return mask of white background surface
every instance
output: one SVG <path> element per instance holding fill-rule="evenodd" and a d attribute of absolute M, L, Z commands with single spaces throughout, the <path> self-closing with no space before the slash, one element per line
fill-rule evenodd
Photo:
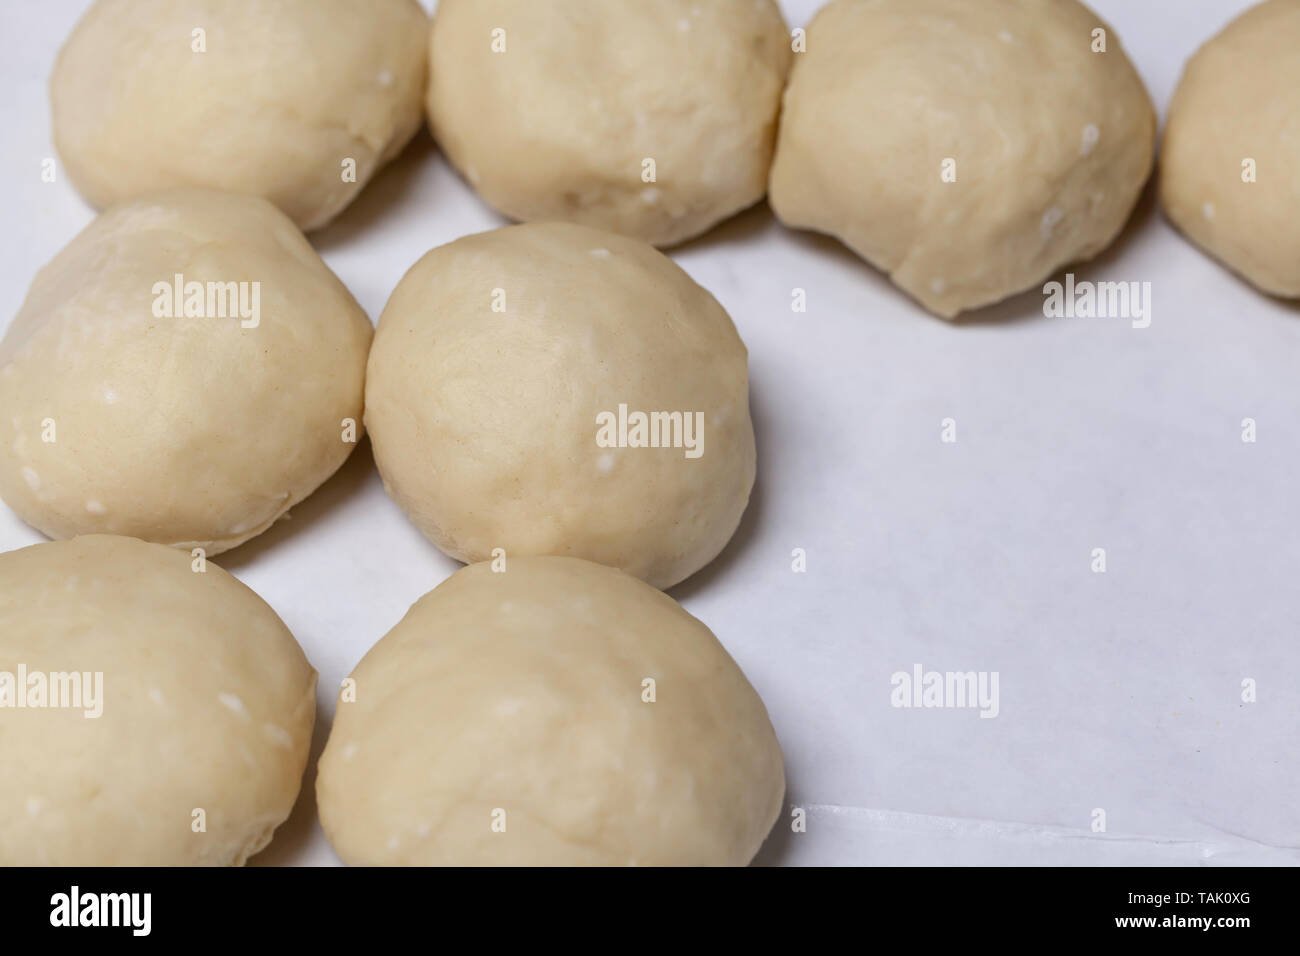
<path fill-rule="evenodd" d="M 1123 239 L 1094 263 L 1074 269 L 1080 279 L 1153 282 L 1153 325 L 1141 331 L 1120 319 L 1044 319 L 1041 294 L 1029 293 L 951 325 L 929 316 L 836 242 L 779 228 L 764 204 L 671 254 L 728 308 L 750 350 L 759 483 L 739 534 L 715 564 L 670 592 L 717 633 L 763 696 L 786 753 L 789 804 L 809 809 L 808 833 L 794 834 L 781 822 L 757 861 L 769 864 L 1043 863 L 1106 864 L 1300 863 L 1300 591 L 1296 501 L 1300 451 L 1300 308 L 1259 295 L 1178 237 L 1153 207 L 1150 189 Z M 327 735 L 337 683 L 413 602 L 459 566 L 429 545 L 385 495 L 365 444 L 335 478 L 265 535 L 217 559 L 279 611 L 322 676 L 314 760 Z M 81 0 L 5 0 L 0 6 L 0 80 L 8 110 L 0 131 L 0 326 L 15 314 L 34 274 L 94 215 L 66 181 L 41 183 L 40 161 L 52 155 L 46 84 L 57 49 L 86 4 Z M 421 136 L 336 222 L 311 240 L 374 319 L 405 270 L 430 247 L 501 224 Z M 1247 4 L 1241 0 L 1094 0 L 1145 78 L 1162 118 L 1185 58 Z M 1000 715 L 890 707 L 891 673 L 924 668 L 1000 673 Z M 311 769 L 298 809 L 257 863 L 336 864 L 315 819 Z M 43 540 L 0 507 L 0 550 Z M 785 0 L 790 25 L 806 25 L 817 0 Z M 1107 549 L 1108 573 L 1090 572 L 1092 548 Z M 791 549 L 807 549 L 808 573 L 791 573 Z M 957 420 L 958 443 L 940 443 L 940 421 Z M 793 288 L 807 289 L 808 313 L 790 311 Z M 1259 702 L 1242 704 L 1240 682 L 1256 679 Z M 1258 421 L 1258 443 L 1240 441 L 1244 417 Z M 1090 832 L 1092 809 L 1106 810 L 1108 833 Z"/>

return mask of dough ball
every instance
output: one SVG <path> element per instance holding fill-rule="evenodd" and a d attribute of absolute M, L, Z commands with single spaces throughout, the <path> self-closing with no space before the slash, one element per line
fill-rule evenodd
<path fill-rule="evenodd" d="M 574 558 L 510 558 L 503 574 L 486 562 L 463 569 L 421 599 L 354 669 L 355 701 L 340 700 L 316 781 L 322 826 L 339 856 L 353 865 L 745 865 L 752 859 L 779 814 L 784 792 L 782 755 L 763 703 L 713 634 L 669 597 L 618 571 Z"/>
<path fill-rule="evenodd" d="M 97 208 L 175 186 L 205 186 L 258 195 L 270 200 L 307 231 L 324 225 L 348 205 L 378 168 L 396 156 L 420 126 L 425 72 L 427 16 L 413 0 L 97 0 L 69 37 L 56 62 L 51 84 L 54 143 L 73 183 Z M 355 178 L 345 181 L 346 161 L 355 162 Z"/>
<path fill-rule="evenodd" d="M 427 537 L 448 554 L 468 564 L 488 558 L 499 547 L 511 555 L 564 554 L 614 565 L 665 589 L 697 571 L 721 551 L 739 524 L 755 477 L 755 445 L 748 405 L 747 352 L 724 308 L 668 259 L 644 243 L 577 225 L 552 223 L 510 227 L 458 240 L 427 253 L 402 279 L 381 316 L 366 376 L 366 425 L 386 489 Z"/>
<path fill-rule="evenodd" d="M 1171 104 L 1161 158 L 1161 200 L 1168 217 L 1191 240 L 1265 292 L 1284 297 L 1300 297 L 1300 1 L 1271 0 L 1247 11 L 1201 48 L 1189 62 Z"/>
<path fill-rule="evenodd" d="M 766 190 L 780 98 L 791 58 L 790 37 L 774 0 L 635 0 L 440 0 L 432 31 L 428 109 L 433 132 L 446 155 L 488 203 L 513 219 L 574 221 L 668 246 L 699 234 L 723 219 L 761 200 Z"/>
<path fill-rule="evenodd" d="M 290 814 L 300 788 L 314 725 L 316 675 L 288 628 L 256 594 L 213 564 L 197 574 L 187 554 L 128 538 L 95 535 L 0 554 L 0 799 L 0 866 L 111 866 L 240 865 L 268 844 L 273 831 Z"/>
<path fill-rule="evenodd" d="M 836 0 L 821 9 L 808 28 L 806 53 L 797 56 L 786 94 L 769 200 L 783 223 L 837 236 L 933 313 L 948 318 L 1034 287 L 1066 264 L 1091 258 L 1113 241 L 1130 215 L 1152 167 L 1156 120 L 1151 101 L 1113 31 L 1087 8 L 1074 0 Z"/>
<path fill-rule="evenodd" d="M 218 554 L 262 532 L 339 468 L 355 446 L 342 423 L 347 418 L 361 428 L 364 369 L 372 328 L 364 312 L 289 220 L 263 199 L 205 190 L 181 190 L 119 206 L 102 214 L 37 274 L 24 304 L 0 344 L 0 496 L 28 523 L 54 539 L 102 531 Z"/>

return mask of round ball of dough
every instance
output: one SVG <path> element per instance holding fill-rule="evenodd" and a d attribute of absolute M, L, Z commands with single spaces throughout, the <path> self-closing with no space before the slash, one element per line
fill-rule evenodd
<path fill-rule="evenodd" d="M 433 132 L 446 155 L 488 203 L 513 219 L 573 221 L 622 233 L 658 245 L 670 245 L 699 234 L 723 219 L 761 200 L 766 190 L 780 98 L 792 53 L 784 22 L 774 0 L 635 0 L 440 0 L 432 31 L 428 109 Z"/>
<path fill-rule="evenodd" d="M 781 751 L 761 699 L 712 633 L 669 597 L 614 569 L 573 558 L 510 558 L 503 573 L 487 562 L 463 569 L 421 599 L 354 670 L 355 700 L 340 699 L 330 737 L 319 764 L 317 794 L 323 828 L 340 857 L 353 865 L 747 865 L 780 812 L 785 787 Z"/>
<path fill-rule="evenodd" d="M 213 564 L 198 574 L 187 554 L 128 538 L 95 535 L 0 554 L 0 805 L 0 866 L 240 865 L 268 844 L 273 831 L 289 815 L 299 791 L 314 728 L 316 675 L 294 638 L 272 609 L 248 588 Z"/>
<path fill-rule="evenodd" d="M 260 533 L 337 470 L 356 445 L 346 418 L 360 432 L 364 370 L 372 327 L 360 307 L 289 220 L 266 200 L 204 190 L 181 190 L 119 206 L 102 214 L 40 271 L 0 346 L 0 495 L 28 523 L 54 539 L 104 531 L 218 554 Z"/>
<path fill-rule="evenodd" d="M 1271 0 L 1247 11 L 1201 48 L 1189 62 L 1171 104 L 1161 157 L 1161 202 L 1169 218 L 1191 240 L 1265 292 L 1284 297 L 1300 297 L 1300 1 Z"/>
<path fill-rule="evenodd" d="M 468 237 L 431 251 L 407 271 L 381 316 L 368 364 L 365 423 L 387 490 L 428 538 L 447 554 L 468 563 L 489 558 L 499 547 L 511 555 L 565 554 L 619 567 L 664 589 L 691 575 L 718 554 L 737 528 L 755 478 L 755 445 L 748 404 L 747 352 L 724 308 L 668 259 L 644 243 L 577 225 L 552 223 L 516 226 Z"/>
<path fill-rule="evenodd" d="M 141 0 L 98 0 L 77 25 L 58 57 L 51 82 L 54 142 L 73 183 L 97 208 L 158 190 L 188 186 L 213 187 L 261 196 L 275 203 L 305 231 L 322 226 L 348 205 L 378 168 L 397 155 L 420 126 L 428 18 L 414 0 Z"/>
<path fill-rule="evenodd" d="M 837 236 L 932 312 L 947 318 L 1033 287 L 1063 265 L 1095 256 L 1118 235 L 1133 208 L 1154 162 L 1155 115 L 1149 96 L 1112 30 L 1083 5 L 1072 0 L 836 0 L 821 9 L 807 30 L 807 52 L 797 57 L 787 92 L 771 182 L 770 202 L 781 222 Z"/>

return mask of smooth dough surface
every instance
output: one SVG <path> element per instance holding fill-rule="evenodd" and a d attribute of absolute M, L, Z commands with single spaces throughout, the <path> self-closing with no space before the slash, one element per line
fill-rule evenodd
<path fill-rule="evenodd" d="M 366 375 L 366 424 L 385 487 L 421 530 L 443 551 L 467 564 L 488 558 L 497 547 L 511 554 L 565 554 L 619 567 L 659 587 L 668 587 L 695 572 L 720 552 L 739 524 L 755 477 L 755 446 L 748 401 L 747 351 L 723 307 L 670 260 L 644 243 L 570 223 L 519 225 L 464 238 L 426 254 L 402 279 L 381 316 Z M 619 414 L 621 404 L 631 413 L 677 412 L 699 424 L 703 444 L 693 459 L 684 447 L 629 447 L 603 447 L 598 417 Z"/>
<path fill-rule="evenodd" d="M 260 533 L 332 474 L 355 448 L 341 422 L 350 418 L 361 431 L 364 370 L 372 328 L 365 314 L 288 218 L 261 198 L 205 190 L 180 190 L 125 204 L 104 212 L 38 273 L 21 310 L 0 342 L 0 495 L 26 522 L 54 539 L 101 531 L 218 554 Z M 225 296 L 225 283 L 242 284 L 250 315 L 257 294 L 257 318 L 184 317 L 162 317 L 168 306 L 156 284 L 175 286 L 175 276 L 203 285 L 203 311 L 208 311 L 207 282 L 223 284 L 213 307 L 236 301 Z"/>
<path fill-rule="evenodd" d="M 932 312 L 947 318 L 1031 288 L 1068 263 L 1088 259 L 1104 249 L 1121 231 L 1152 169 L 1156 119 L 1149 96 L 1112 29 L 1076 0 L 834 0 L 819 11 L 807 30 L 807 51 L 797 56 L 786 93 L 769 199 L 782 223 L 835 235 Z M 1107 52 L 1093 52 L 1095 30 L 1103 30 Z"/>
<path fill-rule="evenodd" d="M 353 200 L 378 168 L 395 156 L 419 128 L 425 79 L 427 16 L 412 0 L 97 0 L 73 31 L 57 59 L 51 83 L 54 144 L 74 184 L 98 208 L 162 189 L 201 185 L 269 198 L 306 231 L 323 226 Z M 344 161 L 355 161 L 354 181 L 344 181 Z"/>
<path fill-rule="evenodd" d="M 462 569 L 418 602 L 354 669 L 355 701 L 341 700 L 319 768 L 317 794 L 323 828 L 342 860 L 355 865 L 747 865 L 779 815 L 785 784 L 780 747 L 761 699 L 713 634 L 669 597 L 616 570 L 573 558 L 510 558 L 503 573 L 484 563 Z"/>
<path fill-rule="evenodd" d="M 1300 297 L 1300 0 L 1270 0 L 1247 11 L 1207 43 L 1189 61 L 1172 101 L 1161 154 L 1161 199 L 1164 210 L 1177 227 L 1194 242 L 1265 292 L 1289 298 Z"/>
<path fill-rule="evenodd" d="M 9 674 L 11 696 L 22 664 L 29 685 L 28 708 L 0 707 L 0 866 L 239 865 L 264 847 L 294 805 L 302 780 L 314 724 L 316 675 L 291 633 L 259 596 L 213 564 L 196 574 L 187 554 L 116 536 L 89 536 L 0 554 L 0 685 Z M 99 717 L 87 717 L 89 697 L 60 697 L 60 703 L 82 703 L 82 707 L 32 707 L 32 675 L 75 674 L 81 674 L 81 690 L 98 685 Z"/>
<path fill-rule="evenodd" d="M 681 242 L 762 199 L 766 189 L 780 98 L 792 54 L 790 37 L 774 0 L 441 0 L 433 23 L 427 105 L 434 134 L 447 156 L 488 203 L 513 219 L 573 221 L 626 234 L 660 246 Z M 647 182 L 647 159 L 654 161 L 654 182 Z"/>

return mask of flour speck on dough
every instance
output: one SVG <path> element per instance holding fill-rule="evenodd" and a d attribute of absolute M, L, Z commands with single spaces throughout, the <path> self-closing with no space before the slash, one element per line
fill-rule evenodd
<path fill-rule="evenodd" d="M 1064 217 L 1064 212 L 1060 207 L 1054 206 L 1048 209 L 1043 215 L 1040 225 L 1040 233 L 1044 239 L 1050 239 L 1057 224 L 1061 222 Z"/>
<path fill-rule="evenodd" d="M 284 749 L 291 749 L 293 745 L 293 739 L 291 734 L 286 730 L 278 725 L 268 722 L 263 725 L 263 730 L 266 735 L 275 745 Z"/>
<path fill-rule="evenodd" d="M 1083 127 L 1080 151 L 1080 155 L 1086 157 L 1092 153 L 1099 141 L 1100 137 L 1100 131 L 1098 126 L 1094 124 L 1089 124 Z"/>
<path fill-rule="evenodd" d="M 220 703 L 233 713 L 244 719 L 249 719 L 250 715 L 244 703 L 240 697 L 236 695 L 222 692 L 218 696 Z"/>

